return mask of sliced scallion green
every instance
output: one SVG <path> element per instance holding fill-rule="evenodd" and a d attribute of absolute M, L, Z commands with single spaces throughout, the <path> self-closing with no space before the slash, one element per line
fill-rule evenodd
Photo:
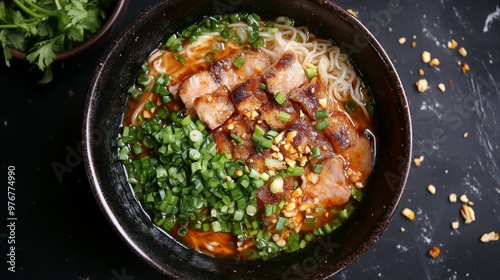
<path fill-rule="evenodd" d="M 241 56 L 238 57 L 234 60 L 233 65 L 238 68 L 241 68 L 245 62 L 245 59 Z"/>
<path fill-rule="evenodd" d="M 317 130 L 321 131 L 327 128 L 329 125 L 328 119 L 325 119 L 321 121 L 316 124 L 315 127 Z"/>
<path fill-rule="evenodd" d="M 282 105 L 286 102 L 287 98 L 282 92 L 278 92 L 278 93 L 274 95 L 274 98 L 276 102 L 280 105 Z"/>

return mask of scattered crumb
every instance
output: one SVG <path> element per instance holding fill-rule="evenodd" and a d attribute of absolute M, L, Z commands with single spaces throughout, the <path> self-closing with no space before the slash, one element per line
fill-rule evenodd
<path fill-rule="evenodd" d="M 432 58 L 429 63 L 430 66 L 439 66 L 440 64 L 440 63 L 439 59 L 435 58 Z"/>
<path fill-rule="evenodd" d="M 458 229 L 459 227 L 459 222 L 457 221 L 455 221 L 451 223 L 451 227 L 454 229 Z"/>
<path fill-rule="evenodd" d="M 429 184 L 427 188 L 427 189 L 429 192 L 430 193 L 434 195 L 436 193 L 436 189 L 434 185 L 430 184 Z"/>
<path fill-rule="evenodd" d="M 493 232 L 486 233 L 482 235 L 480 239 L 482 243 L 487 243 L 491 241 L 495 241 L 499 240 L 499 235 L 498 233 L 491 231 Z"/>
<path fill-rule="evenodd" d="M 443 83 L 439 83 L 438 86 L 439 89 L 443 92 L 447 91 L 446 90 L 446 88 L 444 84 Z"/>
<path fill-rule="evenodd" d="M 358 11 L 356 11 L 352 9 L 347 9 L 347 11 L 351 14 L 356 17 L 358 17 Z"/>
<path fill-rule="evenodd" d="M 455 203 L 457 200 L 457 195 L 455 193 L 451 193 L 449 196 L 449 200 L 451 203 Z"/>
<path fill-rule="evenodd" d="M 467 55 L 467 50 L 466 52 L 465 48 L 461 47 L 458 51 L 461 56 L 466 57 Z"/>
<path fill-rule="evenodd" d="M 466 63 L 464 63 L 461 69 L 464 74 L 468 72 L 470 69 L 469 65 Z"/>
<path fill-rule="evenodd" d="M 416 47 L 416 43 L 414 40 L 411 44 L 412 48 L 415 48 Z"/>
<path fill-rule="evenodd" d="M 424 75 L 424 70 L 423 69 L 419 69 L 418 72 L 419 75 L 422 76 Z"/>
<path fill-rule="evenodd" d="M 460 201 L 464 203 L 465 203 L 469 202 L 469 200 L 465 194 L 464 194 L 460 196 Z"/>
<path fill-rule="evenodd" d="M 404 37 L 402 37 L 398 39 L 399 44 L 401 44 L 401 45 L 405 43 L 406 42 L 406 38 Z"/>
<path fill-rule="evenodd" d="M 417 158 L 414 158 L 413 161 L 416 166 L 420 166 L 424 159 L 424 156 L 423 155 Z"/>
<path fill-rule="evenodd" d="M 463 205 L 461 211 L 462 216 L 464 219 L 466 224 L 470 224 L 471 222 L 475 221 L 475 215 L 474 211 L 471 207 L 467 205 Z"/>
<path fill-rule="evenodd" d="M 464 138 L 467 138 L 468 136 L 468 132 L 465 132 L 463 135 Z"/>
<path fill-rule="evenodd" d="M 429 63 L 431 60 L 431 54 L 429 52 L 425 51 L 422 54 L 422 61 L 425 63 Z"/>
<path fill-rule="evenodd" d="M 415 216 L 414 211 L 408 208 L 404 208 L 402 211 L 402 214 L 407 218 L 412 221 L 414 220 Z"/>
<path fill-rule="evenodd" d="M 400 230 L 401 232 L 405 232 L 407 230 L 403 227 L 401 227 Z"/>
<path fill-rule="evenodd" d="M 421 79 L 416 82 L 416 86 L 419 92 L 425 92 L 428 88 L 428 83 L 426 79 Z"/>
<path fill-rule="evenodd" d="M 418 37 L 415 35 L 414 34 L 412 38 L 415 39 Z"/>
<path fill-rule="evenodd" d="M 453 39 L 447 43 L 447 47 L 450 49 L 455 49 L 458 45 L 458 43 Z"/>
<path fill-rule="evenodd" d="M 428 253 L 430 257 L 434 259 L 438 257 L 440 253 L 440 249 L 438 247 L 434 247 L 430 249 Z"/>

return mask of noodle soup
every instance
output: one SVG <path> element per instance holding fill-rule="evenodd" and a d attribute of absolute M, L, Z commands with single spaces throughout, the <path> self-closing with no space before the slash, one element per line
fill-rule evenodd
<path fill-rule="evenodd" d="M 124 118 L 121 136 L 118 140 L 119 156 L 128 174 L 128 180 L 145 209 L 151 214 L 152 222 L 184 244 L 208 255 L 241 259 L 269 259 L 282 253 L 298 251 L 314 242 L 317 237 L 334 232 L 351 214 L 360 202 L 374 162 L 375 148 L 372 99 L 347 57 L 331 41 L 318 38 L 305 27 L 295 27 L 292 18 L 280 17 L 272 21 L 264 21 L 257 14 L 236 13 L 230 15 L 209 17 L 171 36 L 153 52 L 144 64 L 135 84 L 128 90 L 131 96 Z"/>

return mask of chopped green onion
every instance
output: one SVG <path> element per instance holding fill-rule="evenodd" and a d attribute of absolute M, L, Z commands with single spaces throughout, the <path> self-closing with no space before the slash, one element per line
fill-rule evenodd
<path fill-rule="evenodd" d="M 182 237 L 186 236 L 188 232 L 188 231 L 187 227 L 183 226 L 179 228 L 177 232 L 178 235 Z"/>
<path fill-rule="evenodd" d="M 271 193 L 276 194 L 282 192 L 283 192 L 284 182 L 282 177 L 276 177 L 273 181 L 270 186 L 270 189 Z"/>
<path fill-rule="evenodd" d="M 357 102 L 352 99 L 351 99 L 345 103 L 345 108 L 348 113 L 350 113 L 356 111 L 356 110 L 359 106 Z"/>
<path fill-rule="evenodd" d="M 321 155 L 321 151 L 319 147 L 314 147 L 312 150 L 312 152 L 308 159 L 310 160 Z"/>
<path fill-rule="evenodd" d="M 231 133 L 230 136 L 233 140 L 235 140 L 238 144 L 242 144 L 243 143 L 243 139 L 237 135 L 233 133 Z"/>
<path fill-rule="evenodd" d="M 311 165 L 314 172 L 318 174 L 320 173 L 323 168 L 323 165 L 319 164 L 313 164 Z"/>
<path fill-rule="evenodd" d="M 205 58 L 204 58 L 207 63 L 211 64 L 215 62 L 216 60 L 216 54 L 213 52 L 208 52 L 205 56 Z"/>
<path fill-rule="evenodd" d="M 234 60 L 233 65 L 238 68 L 241 68 L 245 62 L 244 58 L 240 56 L 238 57 Z"/>
<path fill-rule="evenodd" d="M 321 131 L 327 128 L 329 125 L 328 119 L 325 119 L 320 122 L 316 124 L 315 128 L 320 131 Z"/>
<path fill-rule="evenodd" d="M 179 54 L 177 55 L 176 56 L 175 54 L 174 59 L 179 61 L 182 65 L 185 65 L 186 63 L 186 59 L 182 56 L 184 55 Z"/>
<path fill-rule="evenodd" d="M 290 120 L 291 116 L 291 115 L 285 112 L 280 111 L 278 114 L 278 119 L 282 120 L 280 121 L 288 122 Z"/>
<path fill-rule="evenodd" d="M 192 142 L 196 142 L 195 143 L 200 141 L 203 140 L 203 134 L 198 130 L 195 129 L 189 132 L 189 138 Z"/>
<path fill-rule="evenodd" d="M 284 93 L 278 92 L 279 93 L 275 94 L 274 98 L 276 102 L 280 105 L 283 105 L 287 99 L 286 95 L 282 94 Z"/>
<path fill-rule="evenodd" d="M 142 149 L 140 145 L 138 144 L 139 145 L 135 145 L 132 147 L 132 151 L 133 151 L 135 155 L 138 155 L 142 153 Z"/>
<path fill-rule="evenodd" d="M 137 83 L 141 84 L 139 85 L 148 86 L 150 84 L 153 79 L 153 77 L 151 75 L 147 74 L 141 74 L 137 79 Z"/>
<path fill-rule="evenodd" d="M 291 167 L 287 168 L 286 175 L 290 177 L 298 177 L 302 176 L 303 172 L 303 168 L 302 166 L 299 166 L 295 167 Z"/>
<path fill-rule="evenodd" d="M 276 21 L 276 23 L 282 24 L 290 26 L 293 26 L 293 20 L 290 18 L 283 16 L 279 16 L 281 17 L 277 17 L 275 21 Z"/>
<path fill-rule="evenodd" d="M 193 160 L 197 160 L 201 158 L 201 153 L 196 149 L 190 149 L 189 152 L 189 158 Z"/>
<path fill-rule="evenodd" d="M 348 213 L 346 209 L 344 209 L 339 212 L 339 216 L 341 219 L 345 219 L 348 218 Z"/>
<path fill-rule="evenodd" d="M 320 110 L 316 111 L 315 116 L 315 117 L 317 120 L 327 118 L 328 116 L 328 111 L 323 109 L 324 110 Z"/>
<path fill-rule="evenodd" d="M 171 47 L 176 40 L 177 39 L 177 35 L 176 34 L 172 34 L 174 35 L 171 35 L 165 44 L 166 47 Z"/>
<path fill-rule="evenodd" d="M 248 205 L 246 208 L 246 213 L 250 216 L 255 216 L 253 215 L 257 214 L 257 208 L 253 205 Z"/>
<path fill-rule="evenodd" d="M 315 67 L 310 67 L 312 68 L 307 68 L 304 70 L 306 75 L 309 80 L 310 80 L 315 77 L 316 77 L 318 73 L 317 72 L 317 68 Z"/>
<path fill-rule="evenodd" d="M 215 221 L 211 223 L 213 233 L 214 232 L 220 232 L 221 230 L 221 225 L 219 221 Z"/>
<path fill-rule="evenodd" d="M 260 89 L 262 90 L 266 90 L 267 89 L 267 85 L 263 83 L 260 85 Z"/>
<path fill-rule="evenodd" d="M 244 215 L 245 217 L 245 212 L 239 209 L 234 212 L 234 216 L 233 217 L 235 221 L 239 221 L 243 220 Z"/>
<path fill-rule="evenodd" d="M 277 223 L 276 222 L 276 227 L 275 229 L 280 232 L 285 228 L 286 224 L 286 223 L 288 219 L 284 217 L 279 217 Z"/>
<path fill-rule="evenodd" d="M 275 205 L 270 204 L 266 204 L 264 209 L 264 213 L 265 217 L 270 217 L 275 211 Z"/>

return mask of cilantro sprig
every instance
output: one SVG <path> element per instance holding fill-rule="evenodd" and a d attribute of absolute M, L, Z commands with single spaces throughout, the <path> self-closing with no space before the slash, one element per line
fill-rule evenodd
<path fill-rule="evenodd" d="M 71 49 L 88 39 L 98 31 L 108 16 L 108 12 L 115 0 L 14 0 L 12 1 L 0 1 L 0 40 L 6 65 L 10 66 L 11 55 L 9 48 L 16 49 L 28 53 L 27 60 L 45 73 L 39 83 L 47 83 L 53 80 L 51 66 L 55 59 L 57 52 Z"/>

